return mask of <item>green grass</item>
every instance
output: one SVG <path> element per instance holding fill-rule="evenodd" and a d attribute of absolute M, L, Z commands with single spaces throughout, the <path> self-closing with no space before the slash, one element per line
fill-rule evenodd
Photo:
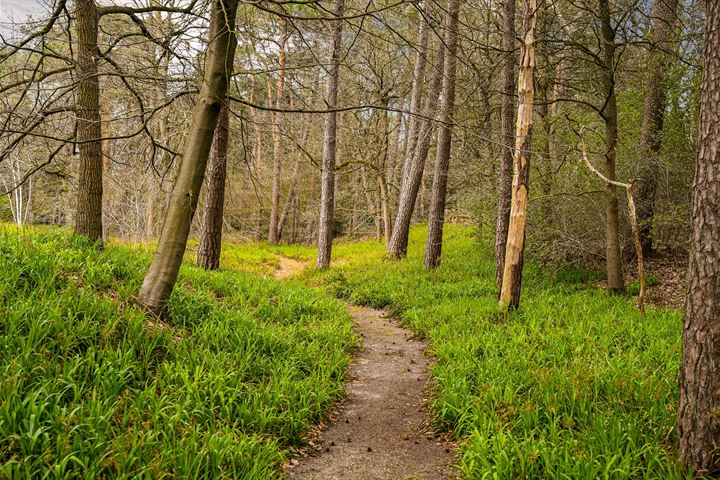
<path fill-rule="evenodd" d="M 324 418 L 333 400 L 341 395 L 349 361 L 358 343 L 343 305 L 322 292 L 291 282 L 278 282 L 257 276 L 274 268 L 269 254 L 235 247 L 226 248 L 226 264 L 255 273 L 222 270 L 211 274 L 184 264 L 169 306 L 171 317 L 167 323 L 150 322 L 132 302 L 149 262 L 148 253 L 115 244 L 98 253 L 94 245 L 58 230 L 22 230 L 0 227 L 0 374 L 0 478 L 226 478 L 265 479 L 278 478 L 289 447 L 301 444 L 309 427 Z"/>
<path fill-rule="evenodd" d="M 533 263 L 526 265 L 521 310 L 501 319 L 498 313 L 492 245 L 470 229 L 452 226 L 446 229 L 442 266 L 430 273 L 421 268 L 426 229 L 418 228 L 412 231 L 408 258 L 398 262 L 384 260 L 384 247 L 373 241 L 339 245 L 333 250 L 339 265 L 324 273 L 307 272 L 305 281 L 324 285 L 334 294 L 360 304 L 387 308 L 428 340 L 435 360 L 432 371 L 436 386 L 431 406 L 438 428 L 451 431 L 462 443 L 459 467 L 465 479 L 621 479 L 648 478 L 661 479 L 691 478 L 676 466 L 673 429 L 677 402 L 677 376 L 681 345 L 681 315 L 674 311 L 649 308 L 646 318 L 639 315 L 628 296 L 610 296 L 592 286 L 592 275 L 577 269 L 545 273 Z M 313 250 L 296 247 L 273 247 L 274 251 L 305 259 L 312 258 Z"/>

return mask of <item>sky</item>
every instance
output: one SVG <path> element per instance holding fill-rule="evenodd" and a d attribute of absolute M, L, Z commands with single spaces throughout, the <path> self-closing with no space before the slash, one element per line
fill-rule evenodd
<path fill-rule="evenodd" d="M 28 15 L 42 13 L 45 9 L 40 0 L 0 0 L 0 32 L 4 35 L 10 33 L 10 27 L 9 22 L 13 19 L 16 21 L 23 21 L 27 19 Z"/>

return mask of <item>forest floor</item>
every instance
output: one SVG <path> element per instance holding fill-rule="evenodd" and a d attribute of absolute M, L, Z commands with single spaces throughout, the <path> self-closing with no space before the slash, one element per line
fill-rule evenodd
<path fill-rule="evenodd" d="M 363 341 L 363 348 L 350 368 L 350 381 L 346 388 L 346 398 L 333 417 L 333 422 L 320 436 L 316 454 L 289 463 L 286 473 L 289 479 L 304 480 L 356 479 L 361 480 L 427 479 L 432 480 L 453 477 L 454 446 L 447 440 L 434 435 L 429 425 L 429 411 L 427 403 L 429 358 L 424 354 L 427 344 L 413 337 L 413 332 L 399 326 L 395 320 L 387 318 L 382 310 L 350 305 L 348 310 Z M 279 266 L 275 273 L 276 279 L 285 279 L 301 273 L 307 263 L 279 255 Z"/>

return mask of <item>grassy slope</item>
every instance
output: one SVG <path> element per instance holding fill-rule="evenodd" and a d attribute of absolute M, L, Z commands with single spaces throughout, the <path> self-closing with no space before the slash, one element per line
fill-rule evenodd
<path fill-rule="evenodd" d="M 277 260 L 268 252 L 227 247 L 225 263 L 254 273 L 205 272 L 185 264 L 170 302 L 171 324 L 152 325 L 131 302 L 149 262 L 149 254 L 114 244 L 98 254 L 91 244 L 56 230 L 33 234 L 0 227 L 0 376 L 0 478 L 23 478 L 45 474 L 52 478 L 144 477 L 277 478 L 288 446 L 298 443 L 307 426 L 321 419 L 334 398 L 340 395 L 351 351 L 359 344 L 343 306 L 323 293 L 294 283 L 282 283 L 257 276 L 272 270 Z"/>
<path fill-rule="evenodd" d="M 384 247 L 373 242 L 338 245 L 334 252 L 340 264 L 325 274 L 308 273 L 307 281 L 325 285 L 337 295 L 362 304 L 385 307 L 430 340 L 431 352 L 437 359 L 432 370 L 437 386 L 432 408 L 440 427 L 451 430 L 463 443 L 460 467 L 466 478 L 565 478 L 569 479 L 620 478 L 683 478 L 675 466 L 672 434 L 677 399 L 676 382 L 680 351 L 681 317 L 676 311 L 649 309 L 647 317 L 640 316 L 627 297 L 609 296 L 591 286 L 590 279 L 582 272 L 542 273 L 534 264 L 526 266 L 522 309 L 505 320 L 498 319 L 492 245 L 478 241 L 470 228 L 449 227 L 446 232 L 442 266 L 436 272 L 425 272 L 421 267 L 425 229 L 413 229 L 408 260 L 397 262 L 383 261 Z M 295 247 L 262 248 L 305 260 L 314 258 L 314 250 Z"/>

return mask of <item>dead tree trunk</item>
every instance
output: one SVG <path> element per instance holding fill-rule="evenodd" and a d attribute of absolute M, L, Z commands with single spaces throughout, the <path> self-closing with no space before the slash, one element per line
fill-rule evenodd
<path fill-rule="evenodd" d="M 203 227 L 197 255 L 197 266 L 209 270 L 219 269 L 220 262 L 226 178 L 229 129 L 229 116 L 227 106 L 223 106 L 220 112 L 214 135 L 211 160 L 208 173 L 207 190 L 207 197 L 204 212 Z"/>
<path fill-rule="evenodd" d="M 719 471 L 720 459 L 717 448 L 720 443 L 720 376 L 717 372 L 717 366 L 720 362 L 720 228 L 720 188 L 720 113 L 717 108 L 720 95 L 720 57 L 717 53 L 720 49 L 720 2 L 708 1 L 706 5 L 706 33 L 704 51 L 704 69 L 701 89 L 698 152 L 693 187 L 691 252 L 683 334 L 683 351 L 680 372 L 680 399 L 677 422 L 680 460 L 699 475 Z"/>
<path fill-rule="evenodd" d="M 330 265 L 334 226 L 335 182 L 335 174 L 337 151 L 337 112 L 333 111 L 337 106 L 340 70 L 340 52 L 342 36 L 343 19 L 333 20 L 332 33 L 331 51 L 326 89 L 325 103 L 329 111 L 325 114 L 321 190 L 321 207 L 319 221 L 318 252 L 316 265 L 318 269 L 327 269 Z M 336 17 L 342 17 L 344 13 L 345 0 L 335 0 L 335 13 Z"/>
<path fill-rule="evenodd" d="M 239 0 L 213 0 L 210 24 L 209 40 L 205 72 L 185 143 L 182 162 L 169 201 L 157 248 L 139 294 L 139 302 L 155 315 L 160 315 L 164 312 L 167 302 L 174 287 L 185 250 L 190 229 L 197 205 L 198 197 L 204 178 L 208 158 L 219 113 L 226 97 L 229 78 L 232 71 L 236 40 L 234 33 L 236 13 Z"/>
<path fill-rule="evenodd" d="M 76 68 L 78 79 L 76 93 L 77 139 L 79 146 L 79 165 L 76 215 L 75 220 L 75 233 L 97 241 L 103 238 L 102 204 L 103 200 L 103 163 L 98 66 L 100 55 L 98 44 L 99 17 L 95 0 L 76 0 L 75 18 L 77 33 L 77 53 Z"/>
<path fill-rule="evenodd" d="M 655 0 L 651 14 L 652 18 L 651 45 L 648 60 L 648 67 L 650 74 L 645 91 L 645 100 L 638 163 L 639 181 L 638 202 L 638 212 L 641 243 L 645 254 L 651 254 L 653 246 L 651 233 L 654 215 L 657 180 L 659 165 L 658 156 L 661 144 L 660 137 L 663 125 L 666 91 L 665 81 L 668 64 L 668 56 L 666 49 L 672 36 L 679 5 L 679 0 Z"/>
<path fill-rule="evenodd" d="M 282 139 L 281 134 L 283 118 L 282 111 L 275 112 L 272 128 L 273 148 L 273 178 L 272 187 L 268 242 L 271 244 L 277 244 L 279 239 L 278 233 L 279 217 L 282 164 Z M 279 46 L 279 68 L 275 106 L 279 110 L 282 106 L 282 100 L 284 95 L 285 75 L 285 47 L 287 40 L 287 23 L 284 19 L 281 26 L 281 30 L 278 42 Z"/>
<path fill-rule="evenodd" d="M 518 81 L 518 107 L 516 127 L 516 140 L 514 157 L 511 208 L 506 248 L 504 269 L 499 303 L 501 311 L 518 308 L 520 301 L 524 256 L 525 229 L 526 223 L 532 129 L 533 121 L 535 55 L 535 33 L 537 4 L 536 0 L 525 0 L 526 9 L 524 19 L 524 35 L 521 50 L 521 60 Z"/>
<path fill-rule="evenodd" d="M 516 0 L 503 0 L 503 48 L 505 56 L 502 72 L 503 94 L 501 108 L 501 152 L 499 172 L 498 207 L 498 215 L 495 244 L 496 272 L 496 285 L 501 286 L 504 269 L 506 245 L 509 223 L 512 193 L 513 165 L 514 124 L 515 106 L 514 96 L 516 88 L 515 26 Z"/>
<path fill-rule="evenodd" d="M 600 0 L 600 18 L 602 31 L 603 49 L 603 63 L 602 82 L 605 95 L 604 109 L 600 112 L 605 123 L 606 135 L 606 147 L 604 176 L 611 181 L 616 181 L 616 147 L 618 135 L 618 118 L 615 87 L 616 50 L 615 41 L 615 31 L 611 25 L 610 6 L 608 0 Z M 607 287 L 609 292 L 619 292 L 624 290 L 624 281 L 620 243 L 619 216 L 619 202 L 616 184 L 608 183 L 605 188 L 606 220 L 606 253 Z"/>
<path fill-rule="evenodd" d="M 446 48 L 444 59 L 442 86 L 442 103 L 441 108 L 442 124 L 439 129 L 428 225 L 428 233 L 424 259 L 424 268 L 429 269 L 436 268 L 440 263 L 447 188 L 447 180 L 452 142 L 452 135 L 454 123 L 455 85 L 457 61 L 458 31 L 460 0 L 449 0 L 444 37 Z"/>
<path fill-rule="evenodd" d="M 403 178 L 396 217 L 390 241 L 388 245 L 388 253 L 391 258 L 399 259 L 405 257 L 407 252 L 409 233 L 413 213 L 417 200 L 436 122 L 429 120 L 436 115 L 438 100 L 442 87 L 444 66 L 445 62 L 445 49 L 442 41 L 439 41 L 433 64 L 432 73 L 430 80 L 431 90 L 428 95 L 421 113 L 424 118 L 416 119 L 418 134 L 413 156 L 408 163 L 408 167 Z"/>

